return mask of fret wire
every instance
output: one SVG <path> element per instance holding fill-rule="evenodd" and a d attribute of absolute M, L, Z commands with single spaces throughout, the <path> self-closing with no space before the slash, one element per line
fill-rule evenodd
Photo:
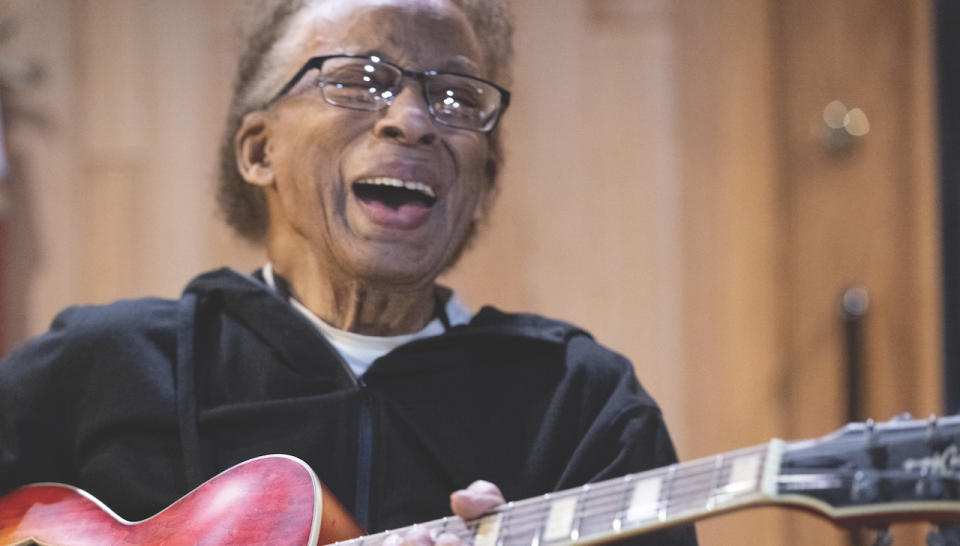
<path fill-rule="evenodd" d="M 615 521 L 619 518 L 622 526 L 626 508 L 618 509 L 627 501 L 633 484 L 641 479 L 658 477 L 662 478 L 672 470 L 669 495 L 665 500 L 658 500 L 658 505 L 665 513 L 696 498 L 704 485 L 713 490 L 715 456 L 675 464 L 670 467 L 650 470 L 626 475 L 622 477 L 591 484 L 589 490 L 594 497 L 591 507 L 582 507 L 578 501 L 579 523 L 588 518 L 594 518 L 608 515 Z M 568 490 L 508 503 L 493 511 L 510 511 L 510 525 L 513 529 L 528 527 L 532 523 L 541 523 L 535 529 L 534 540 L 530 546 L 539 546 L 543 515 L 548 508 L 545 501 L 582 493 L 580 488 Z M 729 460 L 751 455 L 765 455 L 768 445 L 762 444 L 727 453 Z M 471 537 L 473 533 L 468 526 L 455 533 L 462 539 Z M 445 532 L 452 518 L 447 517 L 437 521 Z M 761 462 L 757 469 L 761 479 L 764 466 Z M 385 532 L 360 538 L 370 538 L 389 533 Z M 617 509 L 607 510 L 613 504 Z M 682 473 L 682 481 L 676 477 Z M 404 529 L 391 531 L 402 533 Z M 620 497 L 620 503 L 613 497 Z M 682 488 L 677 490 L 678 482 Z M 361 540 L 356 546 L 362 545 Z"/>
<path fill-rule="evenodd" d="M 702 467 L 705 465 L 700 465 L 700 471 L 691 474 L 700 474 L 700 476 L 690 477 L 691 473 L 686 472 L 683 480 L 678 479 L 673 481 L 671 487 L 671 495 L 666 504 L 667 510 L 674 509 L 679 506 L 691 504 L 691 500 L 696 499 L 698 496 L 702 498 L 702 488 L 706 483 L 703 478 L 703 474 Z M 765 450 L 757 448 L 749 449 L 731 453 L 742 456 L 749 455 L 765 455 Z M 690 482 L 685 488 L 678 489 L 678 483 L 681 485 L 687 485 L 683 482 Z M 682 470 L 689 470 L 689 466 L 684 465 Z M 751 490 L 753 492 L 760 490 L 756 488 Z M 763 474 L 758 467 L 758 474 Z M 621 491 L 623 481 L 621 479 Z M 591 514 L 592 517 L 597 514 Z M 759 446 L 764 448 L 767 446 Z"/>
<path fill-rule="evenodd" d="M 496 546 L 505 546 L 505 538 L 509 532 L 509 526 L 514 504 L 513 502 L 508 502 L 503 511 L 503 518 L 500 525 L 499 535 L 497 541 Z"/>
<path fill-rule="evenodd" d="M 741 492 L 736 493 L 741 495 L 757 493 L 761 490 L 766 452 L 758 452 L 750 455 L 760 456 L 755 473 L 751 478 L 753 484 L 749 489 Z M 727 460 L 731 462 L 723 464 L 721 474 L 723 470 L 728 471 L 732 469 L 734 460 L 735 461 L 741 457 L 731 457 Z M 693 498 L 689 494 L 681 496 L 679 495 L 675 496 L 676 500 L 673 505 L 681 504 L 684 500 L 688 501 Z M 736 482 L 727 482 L 727 485 L 732 485 L 735 483 L 745 483 L 744 479 Z M 740 455 L 742 457 L 747 455 Z M 716 486 L 710 486 L 713 488 Z"/>
<path fill-rule="evenodd" d="M 469 543 L 469 540 L 473 538 L 475 534 L 470 528 L 475 526 L 469 526 L 455 533 L 462 541 Z M 531 542 L 531 546 L 539 546 L 543 529 L 541 524 L 534 528 L 533 538 Z M 540 518 L 535 518 L 535 521 L 542 523 L 543 519 L 542 517 Z M 663 507 L 669 509 L 670 504 L 669 502 Z M 654 521 L 660 518 L 652 518 L 648 521 Z M 389 531 L 392 532 L 402 532 L 402 530 Z M 596 512 L 590 514 L 590 516 L 595 516 Z M 517 526 L 514 521 L 514 527 L 518 527 Z M 589 516 L 581 516 L 585 518 Z M 635 523 L 641 523 L 640 521 Z"/>
<path fill-rule="evenodd" d="M 742 491 L 738 491 L 732 495 L 742 497 L 760 492 L 762 488 L 762 479 L 765 466 L 766 452 L 759 451 L 753 454 L 760 457 L 755 470 L 755 474 L 750 478 L 753 484 L 749 489 Z M 676 500 L 670 503 L 675 508 L 678 506 L 682 507 L 686 504 L 695 499 L 692 495 L 687 494 L 682 496 L 675 496 Z M 732 470 L 733 463 L 729 464 L 724 464 L 723 469 Z M 693 503 L 689 508 L 694 508 L 697 503 Z M 746 483 L 742 480 L 739 480 L 735 483 Z M 728 482 L 728 486 L 734 484 L 734 482 Z M 734 461 L 739 458 L 730 458 Z"/>
<path fill-rule="evenodd" d="M 628 480 L 633 481 L 637 479 L 656 476 L 658 474 L 666 474 L 666 467 L 652 471 L 645 471 L 640 473 L 630 474 L 609 481 L 596 483 L 591 484 L 592 491 L 597 494 L 621 494 L 629 487 L 624 482 Z M 698 464 L 688 463 L 681 463 L 679 466 L 687 476 L 712 472 L 712 458 L 708 461 L 697 461 Z M 521 503 L 529 503 L 530 499 L 523 501 L 516 501 L 517 508 L 517 512 L 525 512 L 524 507 Z M 551 493 L 552 497 L 556 497 L 561 496 L 565 493 L 569 495 L 576 493 L 569 490 L 556 493 Z M 542 497 L 536 497 L 537 505 L 532 507 L 535 511 L 539 509 L 539 504 L 542 503 Z M 689 470 L 696 468 L 697 472 L 689 472 Z"/>
<path fill-rule="evenodd" d="M 657 504 L 668 511 L 687 505 L 693 506 L 702 503 L 704 487 L 699 487 L 694 490 L 693 496 L 688 492 L 679 490 L 675 488 L 671 490 L 671 498 L 659 500 Z M 581 518 L 593 518 L 608 515 L 612 518 L 615 518 L 617 513 L 623 511 L 617 510 L 592 510 L 583 514 Z M 705 485 L 709 482 L 701 481 L 699 485 Z M 623 526 L 623 517 L 621 514 L 621 529 Z"/>
<path fill-rule="evenodd" d="M 575 541 L 579 538 L 580 532 L 580 526 L 583 518 L 582 513 L 584 510 L 583 505 L 585 502 L 590 491 L 590 483 L 584 485 L 580 488 L 581 492 L 577 497 L 574 514 L 573 521 L 571 525 L 570 540 Z"/>
<path fill-rule="evenodd" d="M 545 517 L 541 517 L 537 519 L 533 537 L 531 541 L 531 546 L 539 546 L 541 539 L 541 535 L 543 531 L 543 522 L 545 521 Z M 541 504 L 543 513 L 548 510 L 548 502 L 552 497 L 550 493 L 547 493 L 541 496 L 542 500 Z"/>
<path fill-rule="evenodd" d="M 420 525 L 427 530 L 428 534 L 433 540 L 442 533 L 441 529 L 443 524 L 443 520 L 431 520 L 433 521 L 426 522 Z"/>
<path fill-rule="evenodd" d="M 703 486 L 710 484 L 702 478 L 708 474 L 712 480 L 713 471 L 712 458 L 705 461 L 698 461 L 699 464 L 684 463 L 676 468 L 687 471 L 684 475 L 685 480 L 675 479 L 671 485 L 671 497 L 659 503 L 668 511 L 691 500 L 702 494 Z M 649 471 L 642 473 L 628 475 L 621 479 L 611 480 L 615 483 L 603 482 L 591 486 L 592 491 L 604 494 L 616 493 L 623 495 L 629 492 L 629 484 L 642 476 L 649 477 L 658 473 Z M 532 518 L 539 519 L 535 513 L 539 511 L 543 502 L 543 498 L 536 498 L 537 502 L 536 506 L 522 507 L 517 507 L 512 515 L 512 523 L 515 527 Z M 615 517 L 616 510 L 606 512 L 593 508 L 581 513 L 581 519 L 601 516 L 605 513 Z M 609 506 L 610 502 L 604 498 L 598 505 L 603 508 Z M 551 499 L 564 496 L 564 492 L 557 494 L 552 494 Z M 533 509 L 534 513 L 530 513 L 529 507 Z M 694 468 L 696 472 L 688 472 Z M 565 495 L 571 495 L 568 490 Z M 678 489 L 678 486 L 687 487 Z"/>
<path fill-rule="evenodd" d="M 479 525 L 480 519 L 474 519 L 465 524 L 468 530 L 468 536 L 472 539 L 475 538 L 477 533 L 479 529 Z M 471 539 L 471 544 L 473 542 Z"/>
<path fill-rule="evenodd" d="M 604 489 L 610 489 L 618 491 L 622 490 L 623 486 L 622 479 L 628 477 L 635 478 L 649 477 L 665 473 L 668 467 L 664 467 L 631 474 L 618 478 L 601 482 L 592 483 L 591 486 L 596 491 Z M 708 458 L 700 459 L 681 463 L 677 463 L 680 468 L 684 470 L 686 474 L 692 474 L 689 469 L 703 469 L 708 472 L 712 471 L 713 456 Z M 515 501 L 518 510 L 522 510 L 525 504 L 536 503 L 536 509 L 542 501 L 542 496 L 523 500 Z M 553 496 L 562 495 L 565 491 L 552 493 Z M 739 452 L 731 452 L 731 454 L 739 454 Z M 566 490 L 568 494 L 572 490 Z"/>
<path fill-rule="evenodd" d="M 683 470 L 685 475 L 689 476 L 703 472 L 713 472 L 714 455 L 707 458 L 681 463 L 676 463 L 679 470 Z M 624 486 L 621 478 L 614 478 L 616 479 L 591 484 L 592 488 L 596 491 L 604 489 L 611 489 L 615 491 L 621 491 Z M 638 478 L 649 477 L 665 473 L 669 467 L 655 469 L 627 475 L 623 477 Z M 743 456 L 760 454 L 761 451 L 754 448 L 746 448 L 746 449 L 729 453 L 730 456 L 737 455 Z M 555 495 L 565 493 L 562 491 L 554 494 Z M 697 472 L 689 472 L 693 469 L 697 469 Z M 518 505 L 526 501 L 517 501 Z M 765 450 L 767 445 L 760 446 Z M 751 453 L 747 450 L 754 451 L 758 453 Z M 534 499 L 539 501 L 539 497 Z"/>
<path fill-rule="evenodd" d="M 519 521 L 529 522 L 531 519 L 536 520 L 541 520 L 541 515 L 545 509 L 540 506 L 543 502 L 542 496 L 537 506 L 524 509 L 515 510 L 512 521 L 515 527 Z M 548 500 L 555 500 L 570 496 L 569 492 L 566 494 L 551 494 Z M 596 484 L 591 484 L 591 491 L 597 491 Z M 591 511 L 589 515 L 595 515 L 599 512 Z M 617 490 L 622 491 L 624 487 L 620 486 Z M 610 488 L 607 486 L 607 492 L 608 494 Z M 627 475 L 624 479 L 629 478 Z"/>
<path fill-rule="evenodd" d="M 705 480 L 700 480 L 695 484 L 698 486 L 691 490 L 687 489 L 678 489 L 676 480 L 675 479 L 671 493 L 671 497 L 667 499 L 661 499 L 658 503 L 662 508 L 666 508 L 668 512 L 678 506 L 690 504 L 691 499 L 702 498 L 704 489 L 703 487 L 710 483 Z M 592 507 L 581 514 L 581 519 L 598 517 L 608 515 L 612 518 L 615 516 L 618 510 L 605 510 L 612 505 L 612 501 L 606 501 L 599 508 Z M 534 514 L 527 513 L 523 514 L 518 513 L 513 515 L 512 523 L 515 527 L 519 527 L 524 523 L 528 523 L 532 519 L 538 521 L 542 518 Z M 627 494 L 631 491 L 627 488 L 621 488 L 621 493 Z"/>
<path fill-rule="evenodd" d="M 622 525 L 623 518 L 626 514 L 627 510 L 627 496 L 630 490 L 629 484 L 635 478 L 631 475 L 627 475 L 621 480 L 624 486 L 621 496 L 623 501 L 619 504 L 623 507 L 616 512 L 616 516 L 612 524 L 612 526 L 615 532 L 620 532 Z"/>
<path fill-rule="evenodd" d="M 607 500 L 597 507 L 593 507 L 588 511 L 582 514 L 582 518 L 591 518 L 603 515 L 608 514 L 612 517 L 616 516 L 618 512 L 626 511 L 618 508 L 625 506 L 626 502 L 618 503 L 613 500 Z M 701 497 L 700 493 L 705 490 L 703 487 L 699 487 L 694 490 L 697 495 L 689 495 L 687 491 L 675 489 L 673 491 L 673 499 L 688 500 L 694 498 Z M 628 494 L 632 491 L 626 488 L 623 493 Z M 709 483 L 704 481 L 699 483 L 702 485 Z M 618 509 L 609 509 L 614 505 Z M 619 519 L 623 519 L 622 513 Z"/>
<path fill-rule="evenodd" d="M 716 499 L 714 492 L 719 482 L 724 467 L 723 454 L 717 455 L 714 474 L 707 492 L 707 497 L 706 510 L 713 510 L 716 503 Z"/>
<path fill-rule="evenodd" d="M 668 474 L 666 478 L 667 482 L 666 503 L 662 503 L 658 498 L 658 510 L 657 519 L 661 521 L 666 521 L 667 511 L 669 504 L 670 496 L 672 493 L 673 482 L 676 474 L 677 465 L 671 465 L 668 469 Z"/>
<path fill-rule="evenodd" d="M 671 485 L 671 496 L 667 500 L 667 508 L 680 505 L 693 498 L 692 492 L 697 491 L 699 485 L 708 484 L 708 496 L 716 503 L 715 493 L 718 487 L 726 482 L 724 475 L 729 473 L 732 467 L 726 462 L 714 462 L 720 472 L 713 473 L 715 469 L 711 469 L 710 480 L 705 480 L 703 476 L 695 476 L 705 470 L 697 465 L 688 466 L 682 469 L 686 476 L 684 490 L 677 489 L 678 484 L 675 480 Z M 618 493 L 623 494 L 629 492 L 629 482 L 635 480 L 639 475 L 653 476 L 657 475 L 642 473 L 625 476 L 622 481 L 618 479 L 619 485 L 606 484 L 602 487 L 605 493 Z M 588 514 L 596 515 L 604 512 L 595 510 L 593 504 L 591 506 L 582 510 L 581 521 Z M 758 487 L 763 477 L 765 465 L 761 462 L 756 471 L 756 481 Z M 519 509 L 510 516 L 514 518 L 525 514 L 521 507 L 515 507 Z M 601 496 L 598 505 L 607 505 L 605 499 Z M 766 455 L 764 451 L 761 461 L 765 462 Z M 751 489 L 755 491 L 760 490 L 756 487 Z"/>

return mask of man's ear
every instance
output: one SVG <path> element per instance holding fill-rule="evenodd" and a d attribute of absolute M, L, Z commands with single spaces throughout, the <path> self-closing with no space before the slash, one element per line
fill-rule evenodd
<path fill-rule="evenodd" d="M 256 111 L 245 115 L 235 136 L 234 144 L 238 170 L 243 179 L 248 183 L 260 186 L 268 186 L 274 183 L 274 174 L 268 152 L 268 143 L 269 135 L 267 114 L 261 111 Z"/>
<path fill-rule="evenodd" d="M 485 163 L 486 186 L 482 189 L 485 193 L 478 204 L 474 213 L 474 221 L 481 223 L 488 219 L 491 210 L 499 192 L 500 187 L 497 183 L 497 179 L 500 167 L 500 161 L 494 157 L 489 157 Z"/>

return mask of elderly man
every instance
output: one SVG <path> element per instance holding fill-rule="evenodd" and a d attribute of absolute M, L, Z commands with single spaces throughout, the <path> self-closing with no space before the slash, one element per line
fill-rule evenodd
<path fill-rule="evenodd" d="M 503 4 L 492 0 L 301 0 L 283 2 L 255 33 L 241 62 L 223 147 L 220 201 L 229 222 L 241 235 L 265 245 L 268 264 L 251 276 L 224 269 L 194 278 L 178 301 L 147 299 L 63 311 L 47 334 L 26 344 L 0 365 L 0 491 L 31 481 L 62 481 L 84 488 L 127 519 L 148 517 L 226 467 L 266 453 L 289 453 L 307 462 L 362 526 L 370 531 L 400 527 L 446 514 L 448 493 L 481 478 L 499 484 L 506 499 L 522 498 L 675 462 L 675 455 L 657 406 L 638 384 L 627 360 L 597 345 L 583 329 L 537 316 L 506 314 L 489 307 L 473 314 L 451 291 L 436 284 L 437 276 L 456 261 L 490 207 L 501 159 L 497 125 L 507 107 L 511 26 Z M 478 482 L 453 496 L 454 511 L 469 518 L 503 501 L 499 490 L 488 482 Z M 693 531 L 685 527 L 639 538 L 642 544 L 693 544 Z"/>

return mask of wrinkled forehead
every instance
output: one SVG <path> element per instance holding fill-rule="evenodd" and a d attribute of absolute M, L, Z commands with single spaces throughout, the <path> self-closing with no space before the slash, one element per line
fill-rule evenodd
<path fill-rule="evenodd" d="M 312 56 L 336 54 L 361 54 L 376 53 L 391 61 L 413 70 L 439 69 L 460 71 L 484 75 L 483 58 L 478 40 L 465 14 L 449 0 L 321 0 L 308 4 L 292 20 L 287 33 L 281 40 L 279 45 L 286 63 L 296 69 Z"/>

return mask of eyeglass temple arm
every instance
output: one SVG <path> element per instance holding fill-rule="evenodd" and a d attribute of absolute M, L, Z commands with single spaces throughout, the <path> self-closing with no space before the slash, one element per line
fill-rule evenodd
<path fill-rule="evenodd" d="M 275 102 L 289 92 L 309 70 L 315 69 L 319 69 L 328 57 L 313 57 L 289 80 L 267 104 L 269 105 Z"/>

